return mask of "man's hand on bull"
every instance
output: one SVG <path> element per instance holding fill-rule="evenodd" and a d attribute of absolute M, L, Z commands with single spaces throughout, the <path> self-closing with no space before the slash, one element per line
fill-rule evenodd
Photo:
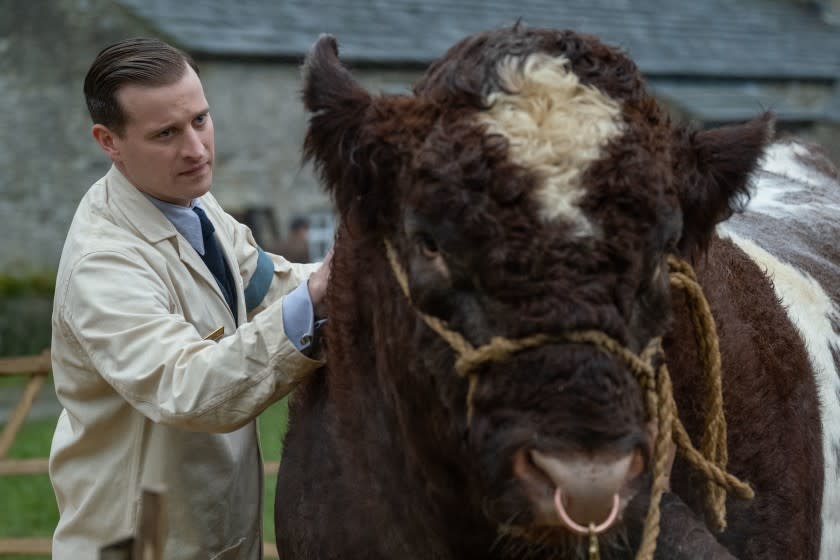
<path fill-rule="evenodd" d="M 330 274 L 333 249 L 331 248 L 325 257 L 321 266 L 308 278 L 307 285 L 316 320 L 322 319 L 326 318 L 326 292 Z"/>

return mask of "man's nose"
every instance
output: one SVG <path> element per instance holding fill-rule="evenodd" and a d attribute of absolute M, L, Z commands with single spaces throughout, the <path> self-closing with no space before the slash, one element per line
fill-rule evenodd
<path fill-rule="evenodd" d="M 205 155 L 206 149 L 200 132 L 192 128 L 188 128 L 183 136 L 182 151 L 183 156 L 190 159 L 200 159 Z"/>

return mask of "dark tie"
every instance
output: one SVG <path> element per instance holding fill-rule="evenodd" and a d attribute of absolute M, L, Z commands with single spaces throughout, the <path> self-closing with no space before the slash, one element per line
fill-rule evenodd
<path fill-rule="evenodd" d="M 215 229 L 212 223 L 201 208 L 197 207 L 192 208 L 198 216 L 201 225 L 204 247 L 204 253 L 201 258 L 215 278 L 236 321 L 237 318 L 236 293 L 230 272 L 223 254 L 216 241 L 214 233 Z"/>

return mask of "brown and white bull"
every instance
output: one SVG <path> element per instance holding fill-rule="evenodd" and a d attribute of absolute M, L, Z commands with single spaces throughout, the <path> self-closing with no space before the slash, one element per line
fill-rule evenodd
<path fill-rule="evenodd" d="M 706 526 L 706 476 L 678 452 L 661 505 L 657 558 L 840 559 L 840 367 L 840 249 L 838 174 L 817 151 L 799 142 L 773 142 L 772 119 L 765 114 L 743 125 L 698 132 L 673 124 L 651 95 L 631 59 L 588 35 L 517 26 L 466 37 L 431 67 L 410 95 L 372 95 L 340 64 L 334 39 L 322 36 L 305 62 L 303 98 L 312 115 L 305 144 L 341 214 L 329 294 L 328 367 L 303 385 L 294 397 L 277 487 L 276 528 L 281 558 L 496 559 L 576 558 L 586 553 L 596 523 L 601 558 L 633 558 L 639 546 L 651 490 L 655 439 L 661 428 L 652 422 L 642 386 L 625 359 L 572 334 L 596 331 L 634 355 L 667 362 L 679 417 L 694 442 L 702 440 L 709 396 L 695 316 L 685 294 L 670 287 L 667 260 L 672 255 L 691 261 L 708 300 L 719 337 L 729 472 L 755 492 L 752 499 L 729 495 L 723 531 Z M 496 339 L 540 341 L 465 364 L 457 347 L 484 348 Z M 662 336 L 663 354 L 645 351 Z"/>

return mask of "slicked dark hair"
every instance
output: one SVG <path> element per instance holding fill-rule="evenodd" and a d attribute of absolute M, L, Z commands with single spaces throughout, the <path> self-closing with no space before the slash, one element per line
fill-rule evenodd
<path fill-rule="evenodd" d="M 111 45 L 100 51 L 89 69 L 84 82 L 84 93 L 88 110 L 94 123 L 104 125 L 118 134 L 122 134 L 125 128 L 127 118 L 117 99 L 117 93 L 120 87 L 130 84 L 134 84 L 153 87 L 170 85 L 178 81 L 185 74 L 188 64 L 199 75 L 199 70 L 194 60 L 189 54 L 158 39 L 141 37 L 126 39 Z"/>

